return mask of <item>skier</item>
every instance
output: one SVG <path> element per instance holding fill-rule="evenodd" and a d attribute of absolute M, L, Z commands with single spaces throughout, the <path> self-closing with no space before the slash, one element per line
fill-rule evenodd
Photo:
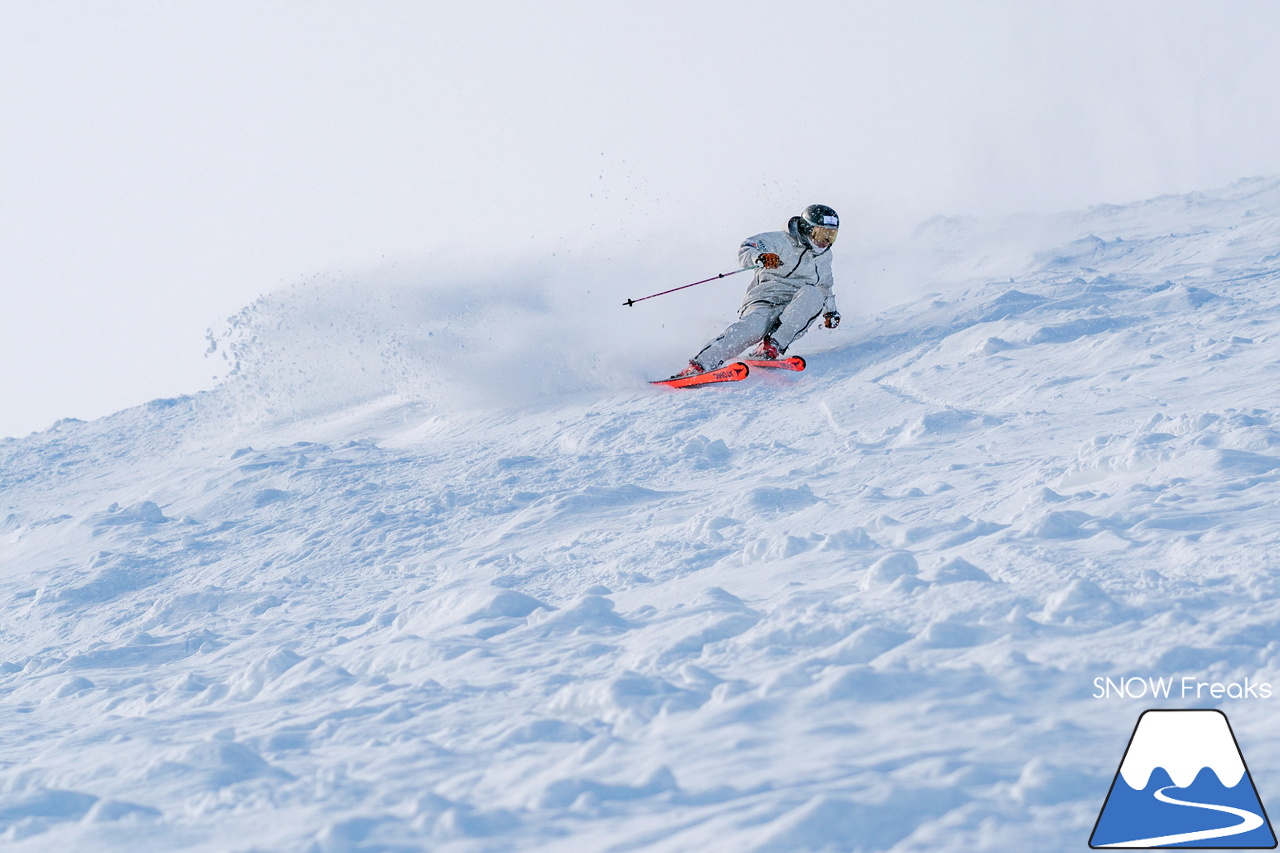
<path fill-rule="evenodd" d="M 752 358 L 777 359 L 822 315 L 826 329 L 836 329 L 841 319 L 833 297 L 830 248 L 836 239 L 839 223 L 837 212 L 825 205 L 815 204 L 789 220 L 787 231 L 766 232 L 749 238 L 740 245 L 739 262 L 743 268 L 757 267 L 757 271 L 743 301 L 739 319 L 699 352 L 676 377 L 686 377 L 716 369 L 751 345 L 758 344 Z"/>

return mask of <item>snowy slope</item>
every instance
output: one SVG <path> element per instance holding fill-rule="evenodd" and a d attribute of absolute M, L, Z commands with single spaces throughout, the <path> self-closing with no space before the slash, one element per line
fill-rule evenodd
<path fill-rule="evenodd" d="M 918 239 L 941 292 L 860 317 L 847 290 L 843 328 L 801 342 L 811 370 L 694 392 L 651 390 L 617 371 L 605 346 L 535 382 L 492 377 L 472 396 L 430 348 L 438 338 L 463 347 L 467 328 L 434 298 L 346 323 L 354 295 L 341 287 L 280 295 L 245 311 L 225 343 L 242 361 L 226 387 L 0 444 L 0 835 L 14 851 L 734 850 L 983 851 L 1083 849 L 1142 702 L 1092 699 L 1095 676 L 1190 675 L 1201 681 L 1280 681 L 1276 506 L 1280 503 L 1280 181 L 1257 179 L 1217 192 L 994 225 L 937 220 Z M 1280 727 L 1265 700 L 1225 702 L 1263 800 L 1280 788 Z M 528 340 L 478 333 L 473 363 L 501 366 Z M 315 378 L 313 324 L 339 331 Z M 521 305 L 551 331 L 558 308 L 552 298 Z M 677 365 L 692 341 L 675 340 L 658 370 Z M 403 317 L 443 317 L 428 337 Z"/>

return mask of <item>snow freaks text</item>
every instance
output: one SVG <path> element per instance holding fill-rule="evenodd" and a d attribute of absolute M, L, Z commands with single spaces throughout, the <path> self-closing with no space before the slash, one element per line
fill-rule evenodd
<path fill-rule="evenodd" d="M 1093 680 L 1093 699 L 1179 699 L 1192 700 L 1243 699 L 1270 699 L 1273 695 L 1273 688 L 1269 683 L 1256 681 L 1247 677 L 1242 681 L 1222 682 L 1206 681 L 1190 676 L 1157 677 L 1151 676 L 1137 676 L 1116 678 L 1099 676 Z"/>

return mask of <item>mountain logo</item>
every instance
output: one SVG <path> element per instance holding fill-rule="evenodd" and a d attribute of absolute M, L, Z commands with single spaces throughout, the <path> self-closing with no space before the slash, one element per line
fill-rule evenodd
<path fill-rule="evenodd" d="M 1274 849 L 1278 844 L 1226 715 L 1216 710 L 1147 710 L 1140 716 L 1094 828 L 1089 845 L 1092 849 L 1133 848 Z"/>

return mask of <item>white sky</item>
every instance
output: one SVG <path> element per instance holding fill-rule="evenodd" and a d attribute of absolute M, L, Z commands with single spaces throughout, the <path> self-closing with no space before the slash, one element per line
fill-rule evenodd
<path fill-rule="evenodd" d="M 620 244 L 657 253 L 679 228 L 691 242 L 706 234 L 706 266 L 674 269 L 654 290 L 720 271 L 741 236 L 776 227 L 808 202 L 831 203 L 865 243 L 933 215 L 1044 212 L 1219 186 L 1247 175 L 1280 173 L 1280 4 L 1269 2 L 837 2 L 412 2 L 71 2 L 3 0 L 0 20 L 0 435 L 22 435 L 64 417 L 93 418 L 130 405 L 207 388 L 216 365 L 204 358 L 204 331 L 263 293 L 325 270 L 350 269 L 459 249 L 554 264 L 553 251 L 609 251 Z"/>

